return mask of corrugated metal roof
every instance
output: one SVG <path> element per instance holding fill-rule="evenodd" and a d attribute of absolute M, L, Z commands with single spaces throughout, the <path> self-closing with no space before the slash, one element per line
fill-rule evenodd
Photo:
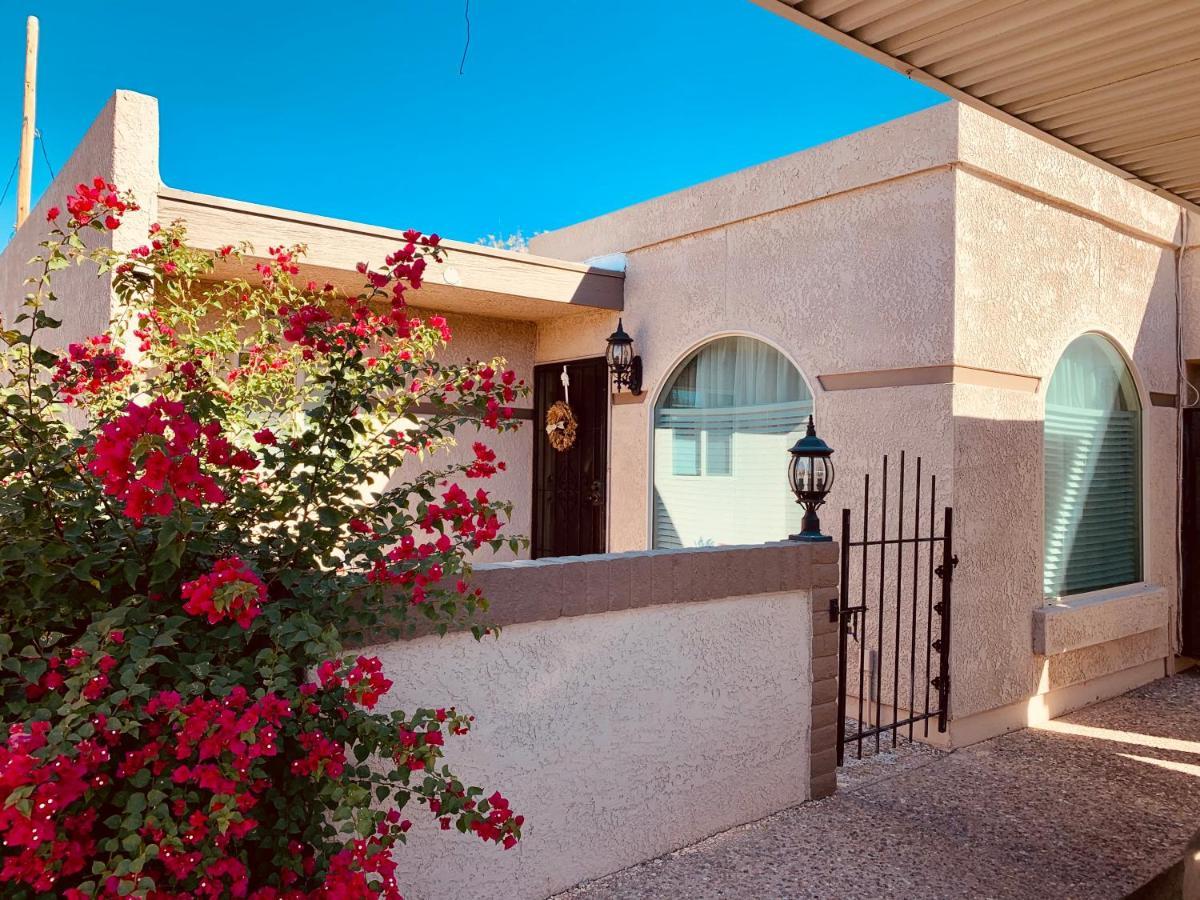
<path fill-rule="evenodd" d="M 1200 0 L 753 0 L 760 5 L 868 55 L 942 91 L 1045 134 L 1116 169 L 1129 177 L 1193 203 L 1200 203 Z"/>

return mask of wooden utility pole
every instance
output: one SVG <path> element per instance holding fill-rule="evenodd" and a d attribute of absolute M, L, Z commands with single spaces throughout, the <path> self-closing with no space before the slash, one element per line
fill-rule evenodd
<path fill-rule="evenodd" d="M 16 224 L 18 229 L 29 214 L 31 202 L 33 158 L 36 127 L 36 83 L 38 28 L 38 19 L 29 15 L 27 22 L 23 111 L 17 192 L 17 213 Z"/>

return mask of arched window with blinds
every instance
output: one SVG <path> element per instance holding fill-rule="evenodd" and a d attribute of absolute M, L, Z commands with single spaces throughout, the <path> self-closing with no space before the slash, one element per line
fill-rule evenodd
<path fill-rule="evenodd" d="M 753 543 L 784 539 L 799 528 L 802 511 L 793 501 L 786 487 L 787 450 L 801 434 L 812 407 L 812 396 L 799 372 L 778 350 L 751 337 L 719 337 L 690 354 L 669 377 L 655 407 L 653 450 L 653 547 L 672 548 Z"/>
<path fill-rule="evenodd" d="M 1141 407 L 1132 374 L 1120 352 L 1105 338 L 1097 334 L 1084 334 L 1069 345 L 1053 372 L 1047 391 L 1044 427 L 1045 481 L 1044 592 L 1047 597 L 1058 597 L 1134 582 L 1141 580 Z"/>

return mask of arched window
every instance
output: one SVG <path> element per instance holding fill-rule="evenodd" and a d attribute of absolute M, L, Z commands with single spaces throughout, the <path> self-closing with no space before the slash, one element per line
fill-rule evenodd
<path fill-rule="evenodd" d="M 1044 593 L 1050 598 L 1134 582 L 1141 579 L 1140 404 L 1133 377 L 1120 352 L 1105 338 L 1096 334 L 1085 334 L 1069 344 L 1053 373 L 1047 390 L 1044 429 L 1045 467 Z"/>
<path fill-rule="evenodd" d="M 798 531 L 802 512 L 788 491 L 786 477 L 789 447 L 799 436 L 812 409 L 812 397 L 799 372 L 781 353 L 763 342 L 747 337 L 723 337 L 708 343 L 687 357 L 673 372 L 659 398 L 654 414 L 653 515 L 653 547 L 670 548 L 753 543 L 785 539 L 790 532 Z"/>

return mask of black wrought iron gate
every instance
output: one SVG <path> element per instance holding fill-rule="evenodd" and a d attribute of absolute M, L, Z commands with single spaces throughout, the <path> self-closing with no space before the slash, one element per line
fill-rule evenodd
<path fill-rule="evenodd" d="M 872 741 L 876 753 L 889 731 L 893 748 L 905 730 L 910 741 L 918 724 L 927 738 L 931 720 L 936 720 L 938 732 L 945 732 L 950 699 L 949 666 L 953 572 L 958 562 L 953 550 L 953 509 L 944 507 L 938 534 L 937 476 L 923 478 L 921 457 L 917 457 L 910 497 L 905 453 L 900 453 L 898 479 L 889 498 L 889 460 L 884 456 L 878 513 L 873 516 L 870 473 L 864 479 L 861 524 L 854 523 L 850 509 L 842 511 L 840 595 L 836 614 L 839 619 L 838 764 L 842 765 L 847 747 L 853 747 L 862 759 L 864 741 Z M 889 522 L 889 499 L 893 518 Z"/>

